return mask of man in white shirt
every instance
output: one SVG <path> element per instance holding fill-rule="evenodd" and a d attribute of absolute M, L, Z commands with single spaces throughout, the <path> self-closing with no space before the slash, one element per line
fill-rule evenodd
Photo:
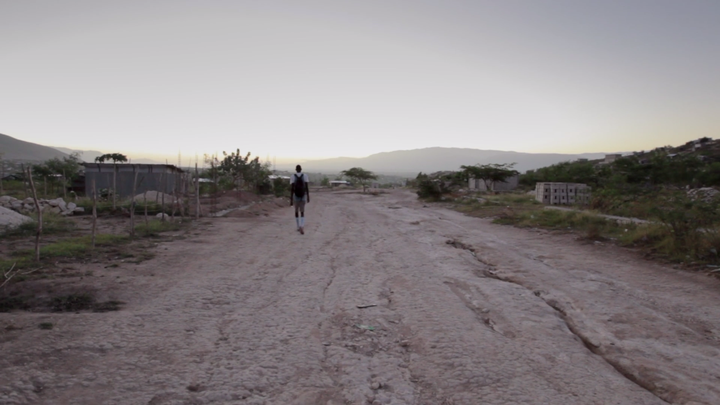
<path fill-rule="evenodd" d="M 300 165 L 296 165 L 296 172 L 291 179 L 291 196 L 290 205 L 295 207 L 295 215 L 297 228 L 300 233 L 304 235 L 304 212 L 305 204 L 310 202 L 309 191 L 309 185 L 308 187 L 309 180 L 307 175 L 303 173 Z"/>

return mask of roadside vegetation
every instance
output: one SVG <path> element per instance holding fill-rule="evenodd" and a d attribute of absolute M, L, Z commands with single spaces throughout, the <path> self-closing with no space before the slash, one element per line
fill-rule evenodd
<path fill-rule="evenodd" d="M 77 155 L 40 163 L 28 162 L 20 165 L 16 173 L 5 173 L 0 195 L 22 200 L 22 206 L 11 206 L 31 219 L 13 228 L 0 226 L 0 312 L 21 309 L 64 312 L 81 310 L 106 311 L 120 309 L 120 301 L 98 301 L 96 292 L 83 287 L 97 282 L 85 283 L 80 280 L 105 276 L 96 273 L 97 263 L 104 269 L 122 270 L 127 265 L 140 263 L 153 257 L 158 242 L 183 238 L 197 211 L 202 216 L 228 207 L 229 200 L 247 193 L 250 200 L 256 199 L 255 194 L 287 194 L 287 185 L 281 181 L 273 183 L 269 178 L 270 166 L 237 150 L 231 153 L 223 153 L 222 159 L 212 156 L 206 158 L 210 168 L 192 173 L 193 177 L 204 180 L 188 188 L 192 194 L 199 185 L 200 195 L 182 195 L 171 192 L 160 194 L 158 190 L 137 191 L 136 198 L 116 198 L 112 189 L 98 189 L 96 198 L 73 187 L 82 174 L 81 161 Z M 56 213 L 51 209 L 44 209 L 40 222 L 33 203 L 27 202 L 36 195 L 39 200 L 54 200 L 61 197 L 78 211 Z M 95 159 L 97 163 L 123 164 L 130 160 L 122 154 L 106 154 Z"/>
<path fill-rule="evenodd" d="M 494 218 L 495 223 L 573 232 L 588 240 L 612 242 L 624 246 L 641 248 L 650 256 L 697 266 L 706 265 L 713 269 L 720 265 L 720 191 L 720 146 L 707 137 L 678 147 L 663 147 L 647 152 L 640 152 L 619 158 L 611 162 L 593 161 L 565 162 L 526 172 L 519 176 L 519 188 L 511 192 L 478 192 L 467 190 L 467 178 L 482 175 L 470 173 L 467 166 L 462 166 L 459 171 L 438 173 L 430 175 L 420 173 L 413 183 L 420 198 L 430 202 L 448 202 L 454 209 L 472 216 Z M 583 183 L 592 186 L 592 197 L 588 204 L 568 210 L 547 209 L 530 194 L 537 182 Z M 606 215 L 640 219 L 636 222 L 607 218 Z M 506 178 L 513 176 L 509 171 Z"/>

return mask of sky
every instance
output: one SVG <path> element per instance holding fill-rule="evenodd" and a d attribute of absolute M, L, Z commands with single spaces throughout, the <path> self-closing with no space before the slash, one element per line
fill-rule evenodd
<path fill-rule="evenodd" d="M 126 154 L 131 158 L 178 158 L 185 164 L 205 155 L 237 150 L 279 162 L 336 157 L 362 157 L 381 152 L 440 146 L 542 153 L 572 153 L 646 150 L 665 145 L 677 145 L 702 137 L 720 138 L 720 0 L 474 0 L 252 1 L 236 0 L 74 1 L 0 0 L 0 133 L 43 145 Z"/>

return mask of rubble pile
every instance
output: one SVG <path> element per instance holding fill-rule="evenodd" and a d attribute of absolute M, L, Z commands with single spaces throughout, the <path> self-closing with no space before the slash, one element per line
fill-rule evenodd
<path fill-rule="evenodd" d="M 53 212 L 65 216 L 71 215 L 84 212 L 84 208 L 78 206 L 72 202 L 66 202 L 61 198 L 57 198 L 55 199 L 39 199 L 39 205 L 42 212 Z M 35 212 L 35 205 L 32 198 L 26 198 L 22 200 L 9 196 L 0 196 L 0 206 L 17 212 L 23 214 Z"/>
<path fill-rule="evenodd" d="M 699 199 L 706 202 L 710 202 L 720 194 L 720 191 L 710 187 L 703 187 L 705 188 L 692 189 L 687 192 L 688 197 L 694 200 Z"/>

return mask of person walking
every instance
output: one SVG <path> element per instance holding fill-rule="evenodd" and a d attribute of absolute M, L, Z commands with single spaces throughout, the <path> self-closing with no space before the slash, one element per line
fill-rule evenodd
<path fill-rule="evenodd" d="M 301 234 L 304 234 L 304 225 L 305 221 L 304 212 L 305 204 L 310 202 L 309 191 L 309 180 L 307 175 L 302 172 L 302 167 L 298 164 L 296 167 L 296 172 L 292 177 L 290 205 L 295 207 L 295 214 L 297 229 Z"/>

